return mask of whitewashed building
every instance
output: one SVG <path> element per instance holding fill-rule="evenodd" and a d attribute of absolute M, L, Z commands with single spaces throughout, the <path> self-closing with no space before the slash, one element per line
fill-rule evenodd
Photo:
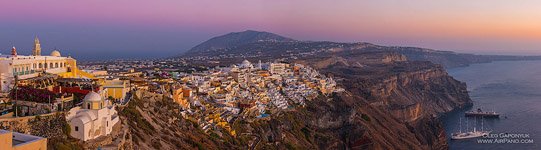
<path fill-rule="evenodd" d="M 46 72 L 52 74 L 64 74 L 67 72 L 73 72 L 77 70 L 76 65 L 76 60 L 70 57 L 62 57 L 58 50 L 53 50 L 49 56 L 42 56 L 40 43 L 38 38 L 36 37 L 34 41 L 34 47 L 32 53 L 33 54 L 29 56 L 19 55 L 17 53 L 17 48 L 13 47 L 10 55 L 0 55 L 0 92 L 7 92 L 13 87 L 16 76 L 19 80 L 26 79 L 36 77 L 41 73 Z"/>
<path fill-rule="evenodd" d="M 71 129 L 70 135 L 75 138 L 85 141 L 97 138 L 101 136 L 109 135 L 113 131 L 113 126 L 119 122 L 119 118 L 117 112 L 107 99 L 107 101 L 103 99 L 103 96 L 95 92 L 89 92 L 84 98 L 82 107 L 76 107 L 70 110 L 66 118 L 70 125 Z"/>

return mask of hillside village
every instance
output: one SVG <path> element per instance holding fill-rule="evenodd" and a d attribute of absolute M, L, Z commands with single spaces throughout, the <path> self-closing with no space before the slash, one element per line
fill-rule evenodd
<path fill-rule="evenodd" d="M 172 98 L 184 108 L 181 112 L 184 117 L 194 119 L 199 123 L 200 127 L 207 132 L 213 129 L 217 125 L 225 129 L 233 136 L 237 133 L 228 125 L 237 119 L 242 119 L 251 120 L 269 117 L 272 112 L 306 106 L 304 101 L 309 101 L 320 95 L 328 95 L 344 90 L 336 87 L 336 82 L 332 79 L 320 74 L 315 70 L 309 67 L 299 64 L 273 63 L 259 63 L 255 66 L 245 59 L 241 64 L 228 67 L 219 67 L 200 73 L 195 73 L 185 77 L 180 78 L 180 82 L 173 84 L 171 88 L 172 92 Z"/>
<path fill-rule="evenodd" d="M 28 145 L 35 147 L 56 149 L 81 146 L 87 148 L 109 148 L 125 146 L 128 123 L 126 119 L 134 116 L 126 116 L 125 110 L 137 93 L 152 93 L 162 95 L 180 107 L 172 113 L 177 113 L 185 119 L 196 123 L 205 134 L 227 134 L 234 137 L 238 134 L 231 124 L 237 120 L 249 122 L 262 119 L 269 119 L 275 113 L 282 111 L 293 110 L 299 107 L 305 107 L 306 102 L 321 96 L 328 96 L 345 90 L 338 87 L 334 80 L 305 65 L 278 61 L 253 64 L 247 60 L 235 65 L 209 68 L 184 72 L 178 70 L 166 69 L 172 66 L 164 66 L 158 61 L 152 61 L 144 63 L 144 67 L 136 68 L 134 66 L 142 63 L 84 65 L 78 66 L 73 58 L 69 57 L 69 64 L 42 66 L 49 63 L 34 58 L 46 57 L 63 58 L 57 49 L 49 56 L 40 56 L 39 52 L 34 52 L 36 56 L 28 57 L 17 55 L 15 47 L 13 54 L 4 56 L 5 61 L 12 61 L 23 65 L 17 66 L 7 66 L 15 68 L 9 70 L 17 71 L 21 68 L 22 73 L 13 72 L 13 78 L 9 81 L 10 85 L 1 85 L 8 88 L 2 98 L 3 108 L 0 123 L 4 124 L 2 132 L 6 134 L 21 135 L 38 138 L 41 142 L 37 143 L 33 140 L 27 140 L 25 144 L 14 144 L 12 148 Z M 64 130 L 54 130 L 44 129 L 38 131 L 28 129 L 38 125 L 31 124 L 22 127 L 21 122 L 35 122 L 43 117 L 47 119 L 60 120 L 56 127 Z M 31 66 L 28 71 L 24 70 L 25 62 Z M 39 41 L 36 39 L 35 49 L 40 49 Z M 19 140 L 24 139 L 16 136 L 11 140 Z M 61 134 L 53 137 L 52 133 Z M 69 142 L 58 142 L 62 139 Z"/>

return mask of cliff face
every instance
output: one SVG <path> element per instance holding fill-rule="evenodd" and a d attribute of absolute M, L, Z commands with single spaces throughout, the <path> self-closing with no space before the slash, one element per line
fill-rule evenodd
<path fill-rule="evenodd" d="M 356 113 L 370 115 L 376 122 L 365 121 L 361 120 L 361 124 L 366 130 L 368 138 L 373 144 L 372 148 L 379 149 L 445 149 L 447 146 L 445 134 L 441 123 L 436 117 L 441 113 L 448 112 L 456 108 L 463 107 L 471 103 L 470 99 L 467 92 L 465 83 L 457 81 L 447 74 L 443 67 L 427 62 L 396 62 L 392 64 L 380 65 L 368 65 L 360 68 L 336 66 L 321 69 L 324 73 L 331 74 L 341 81 L 340 83 L 349 91 L 352 97 L 357 97 L 352 103 L 356 105 L 361 105 L 361 109 L 357 109 Z M 355 139 L 349 139 L 352 141 L 358 141 Z"/>
<path fill-rule="evenodd" d="M 343 51 L 333 52 L 317 57 L 312 57 L 294 61 L 313 66 L 323 73 L 334 77 L 348 92 L 335 97 L 332 101 L 324 102 L 328 105 L 337 105 L 343 110 L 324 109 L 320 108 L 316 111 L 311 111 L 318 117 L 310 118 L 324 122 L 342 122 L 333 129 L 332 133 L 343 133 L 336 136 L 341 139 L 338 145 L 353 148 L 358 147 L 372 149 L 447 149 L 446 136 L 442 124 L 438 119 L 438 115 L 471 104 L 471 100 L 468 95 L 465 83 L 460 82 L 449 76 L 443 67 L 426 61 L 410 61 L 403 55 L 387 51 L 371 51 L 345 50 Z M 327 130 L 326 126 L 314 125 L 316 131 Z M 325 120 L 326 116 L 330 116 L 337 121 Z M 312 107 L 321 107 L 321 102 Z M 344 115 L 346 119 L 340 120 Z"/>
<path fill-rule="evenodd" d="M 467 104 L 470 100 L 467 92 L 465 83 L 454 80 L 451 76 L 448 75 L 444 69 L 438 66 L 434 66 L 434 68 L 430 68 L 407 72 L 403 72 L 383 78 L 368 86 L 362 87 L 363 93 L 367 93 L 366 97 L 373 101 L 375 101 L 370 104 L 390 110 L 394 116 L 402 120 L 409 121 L 414 121 L 423 115 L 431 115 L 448 112 L 458 107 L 462 107 Z"/>

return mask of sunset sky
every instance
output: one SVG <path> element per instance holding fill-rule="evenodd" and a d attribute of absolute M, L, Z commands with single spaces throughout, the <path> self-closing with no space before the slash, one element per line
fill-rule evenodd
<path fill-rule="evenodd" d="M 541 55 L 541 0 L 470 0 L 466 1 L 446 0 L 429 1 L 425 0 L 251 0 L 90 0 L 83 1 L 64 0 L 3 0 L 0 4 L 0 53 L 7 54 L 12 44 L 19 48 L 19 53 L 30 54 L 34 35 L 39 36 L 46 55 L 55 47 L 59 48 L 64 55 L 70 54 L 76 57 L 93 59 L 106 58 L 149 57 L 164 57 L 178 54 L 214 36 L 248 29 L 272 32 L 299 40 L 325 40 L 343 42 L 369 42 L 382 45 L 403 46 L 413 46 L 452 51 L 485 54 Z"/>

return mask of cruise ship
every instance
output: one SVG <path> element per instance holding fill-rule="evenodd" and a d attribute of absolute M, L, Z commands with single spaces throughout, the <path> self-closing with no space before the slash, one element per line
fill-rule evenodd
<path fill-rule="evenodd" d="M 499 118 L 500 114 L 494 111 L 482 111 L 482 109 L 480 108 L 478 108 L 477 111 L 469 111 L 465 112 L 465 116 L 468 117 L 475 117 L 492 118 Z"/>

